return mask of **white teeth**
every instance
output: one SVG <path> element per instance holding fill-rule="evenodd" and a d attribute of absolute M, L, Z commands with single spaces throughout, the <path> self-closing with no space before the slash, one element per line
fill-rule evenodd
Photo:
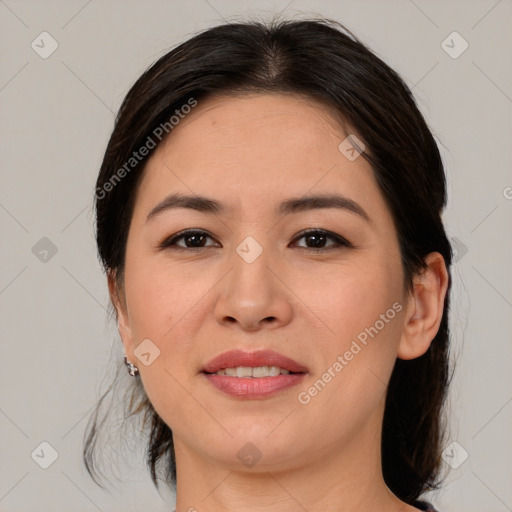
<path fill-rule="evenodd" d="M 239 377 L 252 377 L 252 368 L 250 367 L 237 367 L 236 370 L 236 376 Z"/>
<path fill-rule="evenodd" d="M 276 376 L 280 374 L 280 368 L 272 366 L 272 367 L 269 368 L 269 376 Z"/>
<path fill-rule="evenodd" d="M 252 369 L 252 376 L 257 378 L 262 377 L 267 377 L 269 374 L 269 368 L 267 367 L 256 367 Z"/>
<path fill-rule="evenodd" d="M 224 375 L 234 377 L 251 377 L 256 378 L 272 376 L 277 376 L 281 374 L 288 374 L 291 372 L 289 370 L 274 366 L 268 367 L 269 366 L 257 367 L 246 367 L 238 366 L 240 367 L 222 369 L 216 372 L 215 375 Z"/>

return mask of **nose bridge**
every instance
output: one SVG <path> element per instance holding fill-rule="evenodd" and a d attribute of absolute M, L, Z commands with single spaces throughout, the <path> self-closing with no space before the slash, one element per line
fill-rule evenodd
<path fill-rule="evenodd" d="M 263 301 L 267 295 L 271 292 L 272 283 L 269 275 L 270 271 L 268 267 L 271 265 L 271 249 L 268 245 L 267 240 L 263 240 L 263 235 L 247 235 L 235 248 L 234 252 L 231 256 L 232 263 L 234 267 L 231 279 L 231 285 L 235 287 L 232 292 L 241 294 L 241 298 L 245 301 L 251 302 L 250 297 L 257 294 L 258 301 Z M 258 237 L 261 243 L 255 238 Z"/>
<path fill-rule="evenodd" d="M 276 326 L 288 322 L 291 314 L 291 305 L 286 294 L 286 289 L 280 285 L 273 269 L 273 250 L 264 243 L 269 239 L 261 235 L 248 235 L 236 246 L 230 257 L 229 265 L 232 269 L 219 297 L 216 307 L 216 315 L 219 322 L 223 322 L 236 320 L 243 328 L 250 330 L 256 329 L 264 321 L 272 320 Z"/>

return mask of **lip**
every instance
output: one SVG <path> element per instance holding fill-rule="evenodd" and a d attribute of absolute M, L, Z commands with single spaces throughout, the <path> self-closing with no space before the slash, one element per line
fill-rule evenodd
<path fill-rule="evenodd" d="M 292 374 L 282 374 L 277 376 L 256 378 L 233 377 L 222 375 L 203 373 L 203 376 L 215 387 L 219 390 L 227 394 L 237 398 L 250 399 L 261 399 L 270 397 L 286 389 L 296 385 L 304 379 L 306 374 L 302 373 Z"/>
<path fill-rule="evenodd" d="M 261 350 L 253 352 L 246 352 L 242 350 L 234 350 L 225 352 L 214 358 L 204 365 L 201 371 L 205 373 L 214 373 L 221 369 L 242 366 L 249 367 L 274 366 L 289 370 L 290 372 L 303 374 L 308 372 L 308 369 L 292 359 L 271 350 Z M 264 376 L 263 380 L 268 378 Z M 276 377 L 267 377 L 271 379 Z M 243 379 L 236 377 L 234 378 Z"/>
<path fill-rule="evenodd" d="M 270 397 L 301 382 L 308 372 L 307 368 L 290 358 L 271 350 L 261 350 L 253 352 L 246 352 L 242 350 L 233 350 L 221 354 L 210 361 L 202 368 L 202 373 L 211 384 L 219 390 L 236 398 L 253 399 L 260 399 Z M 266 366 L 276 366 L 294 373 L 260 378 L 244 377 L 234 377 L 223 375 L 216 375 L 215 372 L 221 369 L 239 366 L 253 367 Z"/>

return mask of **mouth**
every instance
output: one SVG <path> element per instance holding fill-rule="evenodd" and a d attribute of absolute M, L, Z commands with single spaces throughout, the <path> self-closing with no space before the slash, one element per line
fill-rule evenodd
<path fill-rule="evenodd" d="M 297 384 L 303 379 L 308 372 L 307 368 L 293 360 L 274 351 L 264 350 L 250 353 L 240 350 L 226 352 L 208 362 L 201 371 L 210 383 L 219 390 L 232 396 L 240 398 L 266 398 Z"/>

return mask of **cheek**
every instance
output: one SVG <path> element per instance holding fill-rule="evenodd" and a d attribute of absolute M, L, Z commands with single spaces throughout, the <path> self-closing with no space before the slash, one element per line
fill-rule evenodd
<path fill-rule="evenodd" d="M 331 426 L 347 422 L 346 415 L 350 413 L 353 421 L 362 427 L 367 418 L 383 399 L 386 387 L 396 359 L 396 351 L 401 331 L 400 312 L 403 308 L 400 292 L 401 275 L 399 270 L 368 261 L 365 265 L 330 269 L 329 275 L 317 276 L 311 287 L 303 286 L 301 293 L 305 296 L 310 292 L 308 305 L 322 322 L 315 321 L 320 329 L 325 323 L 330 329 L 321 332 L 313 327 L 312 337 L 316 337 L 315 344 L 322 356 L 310 388 L 302 389 L 307 396 L 302 395 L 304 400 L 310 399 L 312 416 L 325 418 L 324 424 Z M 337 436 L 334 426 L 331 435 Z"/>
<path fill-rule="evenodd" d="M 330 346 L 333 342 L 340 349 L 360 332 L 371 326 L 401 297 L 400 276 L 399 267 L 394 268 L 384 260 L 380 261 L 372 257 L 367 257 L 364 261 L 325 266 L 326 271 L 309 273 L 307 278 L 302 275 L 291 276 L 294 291 L 306 306 L 305 310 L 315 323 L 326 334 Z"/>
<path fill-rule="evenodd" d="M 395 259 L 373 257 L 358 265 L 331 266 L 327 275 L 316 275 L 309 286 L 304 285 L 298 293 L 309 299 L 308 306 L 322 322 L 316 321 L 317 328 L 311 335 L 316 337 L 315 344 L 321 353 L 322 362 L 315 377 L 325 382 L 329 382 L 321 393 L 322 398 L 315 401 L 318 416 L 326 413 L 322 407 L 327 403 L 336 403 L 339 407 L 331 410 L 326 414 L 336 416 L 343 415 L 340 411 L 355 411 L 362 408 L 368 413 L 382 398 L 386 382 L 391 374 L 396 357 L 397 345 L 401 334 L 400 310 L 404 307 L 401 303 L 401 273 L 399 264 L 386 263 Z M 319 389 L 323 386 L 320 382 Z"/>
<path fill-rule="evenodd" d="M 126 294 L 132 332 L 138 336 L 159 339 L 162 335 L 162 329 L 165 325 L 170 325 L 176 315 L 175 307 L 178 302 L 175 298 L 176 293 L 170 282 L 141 267 L 135 267 L 130 268 L 127 266 L 125 280 Z"/>
<path fill-rule="evenodd" d="M 216 274 L 190 266 L 187 270 L 184 266 L 169 265 L 161 262 L 157 263 L 132 257 L 131 262 L 127 260 L 125 279 L 126 294 L 133 337 L 135 346 L 147 337 L 154 342 L 160 350 L 159 364 L 172 371 L 185 374 L 186 370 L 185 361 L 189 361 L 200 337 L 198 333 L 204 324 L 205 315 L 213 310 L 211 299 L 212 288 L 220 276 Z"/>
<path fill-rule="evenodd" d="M 138 331 L 140 335 L 149 336 L 149 332 L 141 332 L 141 330 L 149 330 L 153 336 L 161 338 L 167 329 L 182 316 L 188 304 L 190 298 L 198 289 L 195 283 L 189 280 L 187 276 L 163 264 L 159 258 L 153 258 L 141 250 L 135 249 L 127 253 L 125 276 L 125 284 L 126 294 L 132 328 Z"/>
<path fill-rule="evenodd" d="M 181 423 L 175 425 L 176 418 L 199 415 L 200 411 L 191 412 L 190 407 L 191 401 L 188 391 L 191 368 L 185 364 L 192 359 L 196 334 L 202 323 L 199 316 L 201 300 L 211 286 L 205 278 L 194 277 L 163 266 L 152 265 L 147 259 L 143 262 L 132 256 L 131 260 L 126 262 L 125 285 L 133 340 L 135 348 L 143 339 L 150 339 L 159 349 L 159 355 L 150 366 L 138 365 L 145 390 L 151 402 L 162 418 L 173 430 L 182 427 Z"/>

